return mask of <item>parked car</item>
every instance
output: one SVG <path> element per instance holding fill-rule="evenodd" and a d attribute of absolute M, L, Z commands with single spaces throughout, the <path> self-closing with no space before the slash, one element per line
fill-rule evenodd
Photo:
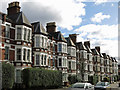
<path fill-rule="evenodd" d="M 94 90 L 94 85 L 93 85 L 89 83 L 76 83 L 72 85 L 71 86 L 68 90 Z"/>
<path fill-rule="evenodd" d="M 106 90 L 104 89 L 109 88 L 110 83 L 108 82 L 98 82 L 94 88 L 96 89 L 94 90 Z"/>

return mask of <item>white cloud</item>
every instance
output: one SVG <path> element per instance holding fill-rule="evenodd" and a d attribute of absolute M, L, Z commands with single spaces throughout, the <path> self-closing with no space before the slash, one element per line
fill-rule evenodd
<path fill-rule="evenodd" d="M 114 5 L 115 4 L 111 4 L 112 8 Z"/>
<path fill-rule="evenodd" d="M 80 34 L 77 39 L 77 41 L 83 41 L 90 40 L 91 44 L 92 44 L 91 47 L 94 48 L 95 46 L 99 46 L 101 47 L 101 51 L 106 53 L 114 57 L 118 57 L 118 25 L 102 25 L 88 24 L 89 25 L 82 26 L 79 28 L 75 30 L 75 32 L 80 33 Z"/>
<path fill-rule="evenodd" d="M 104 13 L 100 12 L 96 14 L 95 13 L 94 17 L 91 18 L 91 21 L 99 23 L 103 20 L 105 19 L 109 19 L 110 17 L 110 15 L 104 15 L 102 14 Z"/>
<path fill-rule="evenodd" d="M 94 0 L 96 5 L 97 5 L 104 3 L 109 1 L 107 0 Z"/>
<path fill-rule="evenodd" d="M 77 26 L 77 25 L 81 24 L 82 20 L 81 16 L 84 16 L 85 14 L 85 7 L 86 5 L 79 0 L 77 3 L 75 0 L 20 0 L 21 5 L 22 9 L 21 7 L 22 10 L 31 22 L 37 21 L 41 21 L 43 23 L 44 27 L 46 23 L 52 21 L 53 21 L 57 22 L 58 26 L 62 28 L 67 28 L 65 29 L 72 30 L 73 28 L 73 26 Z M 10 0 L 6 0 L 5 4 L 7 4 L 3 7 L 6 8 L 3 10 L 5 10 L 8 8 L 6 7 L 9 1 L 9 3 L 14 0 L 8 1 Z"/>

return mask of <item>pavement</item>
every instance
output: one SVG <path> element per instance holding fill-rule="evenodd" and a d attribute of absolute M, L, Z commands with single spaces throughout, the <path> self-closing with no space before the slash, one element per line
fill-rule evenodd
<path fill-rule="evenodd" d="M 110 88 L 112 89 L 109 90 L 120 90 L 119 84 L 120 82 L 116 82 L 112 84 L 110 84 Z"/>

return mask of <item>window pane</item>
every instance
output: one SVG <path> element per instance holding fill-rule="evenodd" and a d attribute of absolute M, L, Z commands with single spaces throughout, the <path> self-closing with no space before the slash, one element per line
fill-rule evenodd
<path fill-rule="evenodd" d="M 43 65 L 43 54 L 41 57 L 41 65 Z"/>
<path fill-rule="evenodd" d="M 5 59 L 9 59 L 9 47 L 5 47 Z"/>
<path fill-rule="evenodd" d="M 8 37 L 9 39 L 10 29 L 10 25 L 6 25 L 5 37 Z"/>
<path fill-rule="evenodd" d="M 28 50 L 27 55 L 27 60 L 30 61 L 30 50 Z"/>
<path fill-rule="evenodd" d="M 59 58 L 59 66 L 62 66 L 62 60 L 63 59 Z"/>
<path fill-rule="evenodd" d="M 40 59 L 38 54 L 37 56 L 36 54 L 36 65 L 39 65 L 39 59 Z"/>
<path fill-rule="evenodd" d="M 46 56 L 45 54 L 44 61 L 44 65 L 46 65 Z"/>
<path fill-rule="evenodd" d="M 21 70 L 16 70 L 16 83 L 21 83 Z"/>
<path fill-rule="evenodd" d="M 27 40 L 30 41 L 30 30 L 28 30 L 28 36 Z"/>
<path fill-rule="evenodd" d="M 63 51 L 62 50 L 62 44 L 61 43 L 57 44 L 59 45 L 59 52 Z"/>
<path fill-rule="evenodd" d="M 21 60 L 21 49 L 17 49 L 17 60 Z"/>
<path fill-rule="evenodd" d="M 26 57 L 25 59 L 26 55 L 26 49 L 24 49 L 23 54 L 23 60 L 26 60 Z"/>
<path fill-rule="evenodd" d="M 26 33 L 27 29 L 25 27 L 24 29 L 24 40 L 26 40 Z"/>
<path fill-rule="evenodd" d="M 21 28 L 19 26 L 17 29 L 17 39 L 21 39 Z"/>
<path fill-rule="evenodd" d="M 40 40 L 39 36 L 36 36 L 36 47 L 39 47 L 40 45 Z"/>

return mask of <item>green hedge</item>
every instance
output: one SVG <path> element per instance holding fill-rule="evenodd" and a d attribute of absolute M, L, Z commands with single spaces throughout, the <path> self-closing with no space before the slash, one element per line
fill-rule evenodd
<path fill-rule="evenodd" d="M 14 87 L 13 86 L 14 82 L 15 74 L 14 70 L 15 70 L 13 65 L 7 63 L 6 65 L 6 63 L 2 63 L 2 88 L 6 89 Z"/>
<path fill-rule="evenodd" d="M 92 82 L 95 86 L 98 81 L 98 77 L 99 76 L 95 75 L 93 77 L 93 82 Z"/>
<path fill-rule="evenodd" d="M 28 88 L 36 87 L 43 88 L 49 88 L 53 87 L 54 88 L 63 86 L 62 85 L 62 73 L 60 71 L 52 70 L 48 70 L 37 68 L 27 68 L 29 69 L 25 69 L 22 71 L 23 77 L 22 76 L 23 80 L 23 84 Z"/>
<path fill-rule="evenodd" d="M 78 82 L 77 77 L 76 75 L 69 75 L 68 78 L 70 84 L 72 84 Z"/>

